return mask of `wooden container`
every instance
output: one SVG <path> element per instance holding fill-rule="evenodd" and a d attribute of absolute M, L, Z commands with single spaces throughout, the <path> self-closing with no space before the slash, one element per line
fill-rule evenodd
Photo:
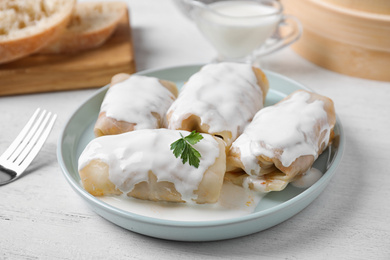
<path fill-rule="evenodd" d="M 390 14 L 390 1 L 388 0 L 323 0 L 323 1 L 334 4 L 339 6 L 346 7 L 353 10 L 358 10 L 366 12 L 370 12 L 380 14 Z"/>
<path fill-rule="evenodd" d="M 292 46 L 293 50 L 308 60 L 324 68 L 344 74 L 357 77 L 375 80 L 390 81 L 390 1 L 386 1 L 338 0 L 282 0 L 286 13 L 295 15 L 301 22 L 303 26 L 303 31 L 302 38 Z"/>

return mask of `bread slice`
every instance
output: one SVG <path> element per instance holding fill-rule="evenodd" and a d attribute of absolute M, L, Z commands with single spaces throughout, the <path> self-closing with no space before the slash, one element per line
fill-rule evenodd
<path fill-rule="evenodd" d="M 119 22 L 127 13 L 127 5 L 123 2 L 84 2 L 77 4 L 74 12 L 66 30 L 60 38 L 48 45 L 39 52 L 42 53 L 51 54 L 64 53 L 72 53 L 97 47 L 102 45 L 114 32 Z"/>
<path fill-rule="evenodd" d="M 75 5 L 75 0 L 5 0 L 0 0 L 0 64 L 12 61 L 26 56 L 35 52 L 50 42 L 59 37 L 68 24 L 71 14 Z"/>

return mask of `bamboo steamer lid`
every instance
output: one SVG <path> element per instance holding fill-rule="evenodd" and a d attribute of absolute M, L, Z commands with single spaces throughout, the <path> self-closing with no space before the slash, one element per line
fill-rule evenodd
<path fill-rule="evenodd" d="M 349 8 L 349 9 L 362 11 L 380 14 L 390 14 L 390 1 L 388 0 L 324 0 L 322 1 L 326 2 L 343 7 Z"/>
<path fill-rule="evenodd" d="M 303 33 L 301 39 L 292 46 L 293 50 L 308 60 L 324 68 L 344 74 L 357 77 L 375 80 L 390 81 L 390 1 L 338 0 L 282 0 L 286 12 L 295 15 L 301 22 L 303 26 Z M 359 4 L 351 5 L 352 1 Z M 380 9 L 382 13 L 376 12 Z"/>

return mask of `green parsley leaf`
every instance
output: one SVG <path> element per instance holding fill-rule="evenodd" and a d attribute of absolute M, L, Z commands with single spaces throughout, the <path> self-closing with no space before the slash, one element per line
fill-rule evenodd
<path fill-rule="evenodd" d="M 177 159 L 180 155 L 181 160 L 182 158 L 182 163 L 184 164 L 188 161 L 189 165 L 193 166 L 196 168 L 200 167 L 199 166 L 201 155 L 192 145 L 196 144 L 197 143 L 204 138 L 203 137 L 203 136 L 195 131 L 192 131 L 189 135 L 185 137 L 180 133 L 181 137 L 181 138 L 171 144 L 170 149 L 173 150 L 173 153 Z"/>

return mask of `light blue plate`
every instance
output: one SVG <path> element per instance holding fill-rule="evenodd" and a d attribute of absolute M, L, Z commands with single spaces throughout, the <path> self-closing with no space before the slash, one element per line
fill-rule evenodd
<path fill-rule="evenodd" d="M 234 238 L 258 232 L 278 224 L 286 220 L 299 212 L 311 203 L 324 189 L 334 174 L 341 160 L 345 142 L 344 132 L 338 117 L 335 129 L 336 138 L 332 145 L 316 160 L 314 167 L 325 173 L 314 185 L 306 189 L 296 188 L 290 185 L 283 191 L 270 193 L 262 199 L 255 212 L 249 215 L 226 220 L 210 221 L 173 221 L 141 216 L 117 208 L 103 202 L 86 192 L 81 185 L 77 167 L 78 158 L 88 142 L 93 139 L 93 127 L 98 115 L 101 103 L 107 90 L 108 85 L 99 90 L 76 110 L 66 124 L 59 139 L 57 154 L 59 163 L 66 179 L 74 190 L 82 197 L 95 212 L 110 221 L 126 229 L 149 236 L 166 239 L 184 241 L 208 241 Z M 278 74 L 269 71 L 265 71 L 270 83 L 270 89 L 266 99 L 266 106 L 272 105 L 287 95 L 298 89 L 309 89 L 290 79 Z M 152 76 L 175 82 L 180 88 L 189 77 L 200 69 L 201 65 L 184 66 L 144 71 L 136 74 Z"/>

